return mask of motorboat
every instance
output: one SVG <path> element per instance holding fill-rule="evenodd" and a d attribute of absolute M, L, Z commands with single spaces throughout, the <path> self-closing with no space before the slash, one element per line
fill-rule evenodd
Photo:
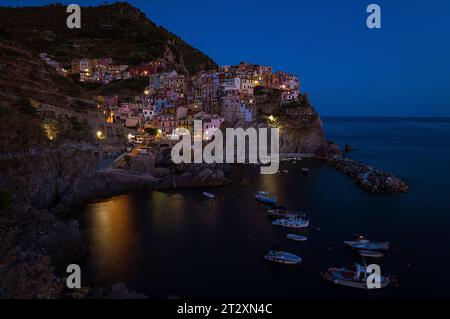
<path fill-rule="evenodd" d="M 269 192 L 265 191 L 259 191 L 255 194 L 263 195 L 264 196 L 268 196 L 269 194 Z"/>
<path fill-rule="evenodd" d="M 256 200 L 257 200 L 264 203 L 269 204 L 276 204 L 277 200 L 278 199 L 274 196 L 270 196 L 264 195 L 257 193 L 255 195 Z"/>
<path fill-rule="evenodd" d="M 299 218 L 281 218 L 283 219 L 278 219 L 273 221 L 272 224 L 275 225 L 290 228 L 304 228 L 309 226 L 309 220 L 307 220 Z"/>
<path fill-rule="evenodd" d="M 269 209 L 267 212 L 268 215 L 272 217 L 285 218 L 305 217 L 307 216 L 307 213 L 300 211 L 296 210 L 292 210 L 279 208 L 275 208 L 273 209 Z"/>
<path fill-rule="evenodd" d="M 296 234 L 287 234 L 286 238 L 296 241 L 306 241 L 308 237 L 300 235 Z"/>
<path fill-rule="evenodd" d="M 367 239 L 355 239 L 357 240 L 349 241 L 344 241 L 344 243 L 354 249 L 371 250 L 388 250 L 389 248 L 389 242 L 384 242 L 374 241 Z"/>
<path fill-rule="evenodd" d="M 321 273 L 322 278 L 329 281 L 339 285 L 356 288 L 363 289 L 370 289 L 368 285 L 368 275 L 366 267 L 359 264 L 355 264 L 353 269 L 339 268 L 330 268 L 326 271 Z M 380 288 L 383 288 L 387 286 L 392 282 L 392 278 L 380 275 L 379 278 Z"/>
<path fill-rule="evenodd" d="M 283 264 L 297 264 L 301 262 L 302 261 L 301 257 L 298 256 L 294 254 L 278 250 L 271 250 L 263 257 L 267 260 Z"/>
<path fill-rule="evenodd" d="M 371 250 L 358 250 L 358 254 L 361 256 L 365 257 L 380 258 L 384 257 L 384 253 L 380 252 L 381 251 Z"/>
<path fill-rule="evenodd" d="M 310 169 L 308 168 L 302 168 L 302 172 L 306 174 L 310 173 Z"/>

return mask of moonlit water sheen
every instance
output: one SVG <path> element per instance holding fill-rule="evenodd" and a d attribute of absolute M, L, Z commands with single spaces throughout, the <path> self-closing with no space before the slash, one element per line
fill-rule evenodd
<path fill-rule="evenodd" d="M 327 138 L 343 145 L 347 143 L 356 149 L 349 156 L 395 174 L 405 180 L 411 187 L 410 193 L 390 196 L 370 194 L 355 186 L 351 180 L 335 169 L 317 161 L 305 160 L 292 164 L 281 163 L 280 170 L 287 169 L 290 174 L 260 175 L 258 166 L 236 166 L 232 174 L 233 184 L 217 188 L 189 189 L 166 192 L 144 191 L 116 197 L 104 202 L 87 205 L 82 215 L 82 223 L 90 243 L 90 253 L 82 267 L 84 276 L 89 277 L 89 284 L 106 285 L 124 281 L 130 288 L 147 294 L 151 297 L 160 298 L 176 295 L 182 297 L 399 297 L 450 297 L 450 291 L 450 195 L 450 119 L 364 118 L 326 118 L 324 122 Z M 343 245 L 341 241 L 352 238 L 354 233 L 365 233 L 377 239 L 391 241 L 391 249 L 380 263 L 382 272 L 398 275 L 399 287 L 368 292 L 337 286 L 322 280 L 319 273 L 330 266 L 347 266 L 361 260 Z M 312 226 L 307 231 L 297 232 L 308 236 L 307 242 L 295 242 L 284 238 L 289 231 L 272 225 L 265 215 L 265 206 L 254 201 L 254 193 L 260 190 L 270 191 L 278 197 L 279 203 L 291 208 L 304 209 L 310 213 Z M 274 264 L 263 260 L 263 251 L 273 247 L 278 247 L 302 257 L 302 264 L 291 266 Z M 219 198 L 211 201 L 202 196 L 203 191 L 213 192 Z M 252 181 L 249 186 L 239 186 L 240 177 L 249 177 Z M 312 173 L 308 176 L 301 173 L 301 167 L 309 167 Z"/>

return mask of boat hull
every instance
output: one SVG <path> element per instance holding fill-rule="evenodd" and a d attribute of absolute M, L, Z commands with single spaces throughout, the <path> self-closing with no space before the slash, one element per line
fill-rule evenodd
<path fill-rule="evenodd" d="M 348 287 L 366 290 L 374 290 L 369 288 L 368 289 L 367 283 L 354 281 L 352 280 L 347 280 L 333 276 L 329 271 L 327 271 L 321 273 L 322 278 L 335 284 L 343 286 Z M 387 287 L 390 283 L 390 281 L 387 277 L 384 281 L 380 282 L 380 288 L 378 288 L 378 289 Z"/>
<path fill-rule="evenodd" d="M 307 239 L 307 237 L 305 236 L 290 234 L 289 233 L 286 237 L 289 239 L 296 241 L 306 241 Z"/>
<path fill-rule="evenodd" d="M 352 241 L 344 241 L 344 243 L 354 249 L 367 250 L 388 250 L 389 248 L 389 242 L 372 242 Z"/>
<path fill-rule="evenodd" d="M 272 222 L 273 225 L 278 226 L 289 228 L 307 228 L 309 225 L 309 221 L 305 221 L 300 223 L 292 222 L 283 222 L 279 220 L 276 220 Z"/>

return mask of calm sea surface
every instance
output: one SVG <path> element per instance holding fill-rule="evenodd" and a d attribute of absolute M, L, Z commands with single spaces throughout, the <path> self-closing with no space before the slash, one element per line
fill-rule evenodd
<path fill-rule="evenodd" d="M 166 192 L 145 191 L 112 198 L 107 201 L 87 205 L 82 213 L 81 223 L 90 242 L 90 253 L 83 265 L 84 275 L 89 278 L 88 284 L 107 285 L 123 281 L 131 288 L 157 298 L 173 296 L 186 297 L 255 297 L 278 298 L 319 297 L 450 297 L 450 119 L 398 118 L 324 118 L 326 137 L 343 146 L 346 142 L 356 149 L 349 156 L 395 174 L 411 185 L 410 193 L 390 196 L 369 194 L 353 184 L 352 180 L 335 169 L 313 160 L 282 164 L 281 168 L 289 170 L 289 174 L 259 175 L 258 167 L 236 167 L 232 174 L 233 184 L 219 188 L 191 189 Z M 391 241 L 391 248 L 385 258 L 379 261 L 383 273 L 398 275 L 399 286 L 370 292 L 335 286 L 320 279 L 320 272 L 331 266 L 348 266 L 361 260 L 343 245 L 342 241 L 353 237 L 357 233 L 364 233 L 376 239 Z M 267 190 L 276 195 L 282 205 L 307 211 L 311 214 L 312 227 L 300 233 L 308 235 L 307 242 L 294 242 L 284 238 L 289 231 L 272 225 L 264 213 L 265 207 L 255 201 L 253 195 L 257 190 Z M 301 256 L 304 263 L 294 266 L 279 265 L 264 261 L 262 252 L 272 247 L 278 247 Z M 202 191 L 214 192 L 218 198 L 214 201 L 203 198 Z M 248 186 L 239 186 L 239 178 L 246 176 L 253 182 Z M 307 177 L 300 172 L 302 167 L 311 168 L 311 174 Z"/>

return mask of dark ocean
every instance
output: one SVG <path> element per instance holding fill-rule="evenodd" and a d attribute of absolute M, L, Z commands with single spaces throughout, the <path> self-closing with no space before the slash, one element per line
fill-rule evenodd
<path fill-rule="evenodd" d="M 90 242 L 90 252 L 81 268 L 87 285 L 107 285 L 123 281 L 131 288 L 155 298 L 174 296 L 192 298 L 247 297 L 260 298 L 302 298 L 311 297 L 328 298 L 359 297 L 363 298 L 450 297 L 450 139 L 450 119 L 435 118 L 324 118 L 326 138 L 342 145 L 349 144 L 355 149 L 349 156 L 394 174 L 406 181 L 411 187 L 410 193 L 395 195 L 379 195 L 367 193 L 353 184 L 352 180 L 335 169 L 315 160 L 305 160 L 295 163 L 283 163 L 281 169 L 289 170 L 289 174 L 259 175 L 259 168 L 252 166 L 235 167 L 232 174 L 233 184 L 218 188 L 192 189 L 166 192 L 142 191 L 112 198 L 106 201 L 87 205 L 81 215 L 81 222 Z M 390 241 L 392 247 L 383 259 L 365 261 L 379 264 L 383 274 L 395 274 L 398 278 L 398 286 L 375 291 L 361 291 L 334 285 L 321 279 L 320 272 L 331 266 L 349 266 L 362 260 L 343 245 L 343 240 L 352 239 L 356 233 L 363 233 L 375 239 Z M 286 239 L 287 230 L 271 225 L 271 220 L 265 216 L 265 206 L 254 201 L 254 193 L 259 190 L 267 190 L 277 196 L 280 204 L 309 212 L 312 224 L 308 230 L 299 232 L 308 236 L 307 242 L 296 242 Z M 289 266 L 270 263 L 263 259 L 263 253 L 272 246 L 300 255 L 304 261 L 299 265 Z M 203 191 L 213 192 L 219 199 L 209 200 L 202 196 Z M 244 176 L 251 179 L 250 186 L 239 186 L 239 179 Z M 301 167 L 311 168 L 310 176 L 302 174 Z"/>

